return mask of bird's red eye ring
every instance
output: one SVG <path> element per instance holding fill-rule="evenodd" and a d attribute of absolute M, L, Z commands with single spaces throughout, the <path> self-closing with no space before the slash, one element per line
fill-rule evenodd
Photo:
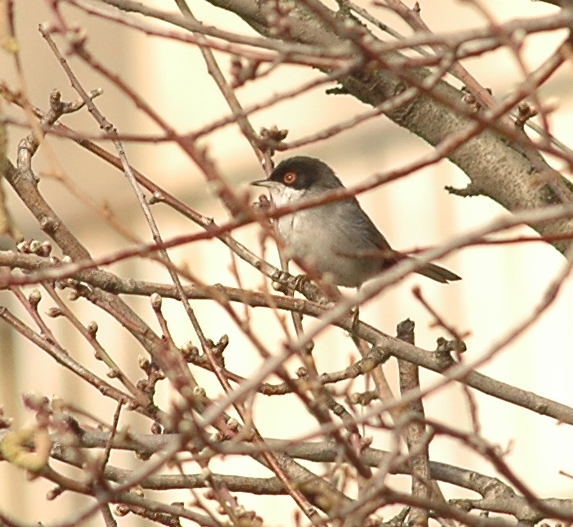
<path fill-rule="evenodd" d="M 293 185 L 297 178 L 297 174 L 294 172 L 288 172 L 283 176 L 283 180 L 286 185 Z"/>

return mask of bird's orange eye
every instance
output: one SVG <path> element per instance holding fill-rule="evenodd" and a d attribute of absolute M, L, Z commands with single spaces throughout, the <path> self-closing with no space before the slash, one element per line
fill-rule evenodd
<path fill-rule="evenodd" d="M 288 172 L 283 176 L 283 180 L 286 185 L 291 185 L 295 182 L 297 178 L 297 174 L 294 172 Z"/>

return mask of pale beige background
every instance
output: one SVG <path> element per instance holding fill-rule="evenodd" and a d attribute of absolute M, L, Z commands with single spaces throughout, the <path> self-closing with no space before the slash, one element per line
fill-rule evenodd
<path fill-rule="evenodd" d="M 406 316 L 417 322 L 417 344 L 430 350 L 442 332 L 430 328 L 431 318 L 412 296 L 411 286 L 420 284 L 427 299 L 459 330 L 472 332 L 467 339 L 469 359 L 478 358 L 533 309 L 562 262 L 560 254 L 543 244 L 470 248 L 443 262 L 464 277 L 464 281 L 445 287 L 417 277 L 410 278 L 367 306 L 361 315 L 390 334 Z M 228 112 L 197 50 L 91 21 L 78 11 L 64 10 L 87 31 L 89 49 L 134 86 L 180 131 L 194 130 Z M 455 167 L 446 161 L 361 197 L 361 202 L 395 247 L 404 249 L 436 243 L 505 214 L 500 207 L 484 198 L 462 199 L 443 192 L 444 185 L 464 186 L 468 179 Z M 483 435 L 509 452 L 505 460 L 542 496 L 569 497 L 573 487 L 571 481 L 557 474 L 559 470 L 573 472 L 571 428 L 476 393 Z M 572 284 L 565 285 L 552 309 L 529 331 L 480 370 L 503 381 L 568 404 L 573 404 L 571 381 L 573 331 L 571 321 Z M 41 353 L 0 325 L 0 403 L 19 426 L 31 421 L 31 415 L 23 410 L 19 394 L 26 392 L 66 397 L 111 419 L 114 407 L 110 402 L 104 410 L 93 405 L 102 401 L 93 390 L 80 391 L 80 384 Z M 300 152 L 322 157 L 349 186 L 372 174 L 410 161 L 429 149 L 424 143 L 382 117 Z M 127 154 L 135 166 L 204 213 L 222 222 L 227 217 L 189 159 L 174 146 L 127 145 Z M 124 177 L 60 140 L 49 141 L 67 176 L 97 199 L 106 200 L 118 216 L 143 237 L 150 236 Z M 58 87 L 68 99 L 77 97 L 35 28 L 48 17 L 43 1 L 21 0 L 16 2 L 18 28 L 29 91 L 35 104 L 45 108 L 50 91 Z M 295 101 L 291 100 L 252 116 L 254 128 L 275 125 L 289 129 L 291 140 L 366 109 L 351 97 L 325 97 L 323 87 Z M 28 522 L 70 519 L 87 501 L 66 494 L 53 503 L 45 502 L 46 482 L 26 483 L 23 474 L 0 463 L 0 509 Z M 59 184 L 45 177 L 40 188 L 96 256 L 123 246 L 125 242 Z M 263 177 L 251 149 L 234 126 L 210 136 L 205 144 L 230 184 L 241 192 L 252 192 L 246 182 Z M 260 363 L 248 344 L 217 307 L 198 302 L 195 306 L 208 337 L 216 339 L 226 332 L 231 340 L 226 362 L 230 368 L 247 377 Z M 72 64 L 87 88 L 104 87 L 105 93 L 97 103 L 121 132 L 150 132 L 156 129 L 107 83 L 72 58 Z M 229 252 L 215 241 L 173 251 L 175 262 L 187 262 L 206 282 L 236 285 L 228 270 Z M 435 32 L 482 25 L 485 20 L 464 2 L 441 0 L 421 2 L 425 21 Z M 509 53 L 497 52 L 465 64 L 482 83 L 501 96 L 520 80 L 519 71 Z M 295 401 L 263 400 L 257 408 L 261 433 L 276 437 L 299 435 L 312 429 L 313 421 L 291 420 Z M 571 147 L 572 69 L 564 66 L 545 86 L 541 95 L 560 104 L 552 119 L 554 134 Z M 77 308 L 84 321 L 97 320 L 104 343 L 135 378 L 140 377 L 133 365 L 137 349 L 132 339 L 100 313 L 81 302 Z M 453 426 L 469 428 L 468 407 L 458 386 L 436 392 L 427 402 L 427 414 Z M 319 74 L 302 68 L 293 68 L 241 89 L 238 94 L 245 106 Z M 349 339 L 332 330 L 317 341 L 316 356 L 321 371 L 342 368 L 356 354 Z M 432 458 L 496 474 L 490 466 L 452 441 L 438 438 L 432 445 Z M 483 0 L 498 20 L 539 15 L 554 11 L 549 6 L 524 0 Z M 199 18 L 236 31 L 250 31 L 233 16 L 199 2 L 193 6 Z M 166 302 L 165 310 L 178 344 L 195 338 L 180 306 Z M 118 273 L 168 281 L 165 271 L 133 260 L 114 267 Z M 158 206 L 155 210 L 165 237 L 197 228 Z M 71 353 L 104 374 L 100 364 L 94 365 L 89 349 L 71 333 L 66 340 L 66 323 L 58 322 L 61 337 Z M 274 526 L 292 523 L 287 498 L 268 501 L 265 517 Z M 538 64 L 559 37 L 538 37 L 524 50 L 532 65 Z M 39 231 L 28 213 L 13 198 L 11 202 L 26 237 L 39 237 Z M 268 341 L 283 341 L 272 315 L 255 310 L 256 321 L 269 327 Z M 245 264 L 238 265 L 245 284 L 257 288 L 263 279 Z M 86 113 L 64 121 L 95 134 L 97 128 Z M 256 227 L 241 230 L 236 236 L 253 249 L 257 249 Z M 14 82 L 12 63 L 0 50 L 0 76 Z M 225 470 L 269 474 L 259 466 L 236 466 L 231 460 Z M 140 313 L 156 327 L 145 300 L 135 300 Z M 260 497 L 241 496 L 241 502 L 260 511 Z M 38 171 L 51 169 L 43 151 L 35 161 Z M 138 465 L 129 455 L 111 459 L 122 466 Z M 25 131 L 11 128 L 12 151 Z M 141 421 L 126 414 L 123 421 L 142 431 Z M 375 446 L 386 447 L 388 438 L 377 436 Z M 170 2 L 155 2 L 158 7 L 174 9 Z M 424 383 L 437 378 L 424 371 Z M 134 525 L 138 520 L 129 517 L 123 524 Z M 215 393 L 207 375 L 204 384 Z M 172 499 L 190 499 L 183 492 Z M 165 388 L 160 400 L 170 400 Z M 12 303 L 4 292 L 0 301 Z"/>

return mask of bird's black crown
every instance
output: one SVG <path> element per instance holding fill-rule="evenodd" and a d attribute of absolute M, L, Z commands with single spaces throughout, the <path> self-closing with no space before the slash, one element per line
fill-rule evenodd
<path fill-rule="evenodd" d="M 343 187 L 342 183 L 327 164 L 318 159 L 306 156 L 295 156 L 282 161 L 272 172 L 269 179 L 298 190 L 305 190 L 312 188 L 317 190 L 322 189 L 335 189 Z"/>

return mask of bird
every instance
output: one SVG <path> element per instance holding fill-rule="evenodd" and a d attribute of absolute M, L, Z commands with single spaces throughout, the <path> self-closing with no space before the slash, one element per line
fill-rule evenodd
<path fill-rule="evenodd" d="M 393 249 L 354 197 L 350 197 L 343 200 L 326 203 L 283 215 L 276 220 L 277 230 L 285 245 L 287 258 L 295 261 L 303 270 L 307 270 L 338 286 L 356 288 L 399 262 L 412 257 Z M 307 156 L 294 156 L 280 162 L 267 179 L 252 181 L 253 186 L 267 187 L 274 207 L 295 206 L 303 200 L 319 198 L 331 192 L 346 188 L 333 170 L 322 160 Z M 414 271 L 441 284 L 462 279 L 456 273 L 432 263 L 426 263 Z"/>

